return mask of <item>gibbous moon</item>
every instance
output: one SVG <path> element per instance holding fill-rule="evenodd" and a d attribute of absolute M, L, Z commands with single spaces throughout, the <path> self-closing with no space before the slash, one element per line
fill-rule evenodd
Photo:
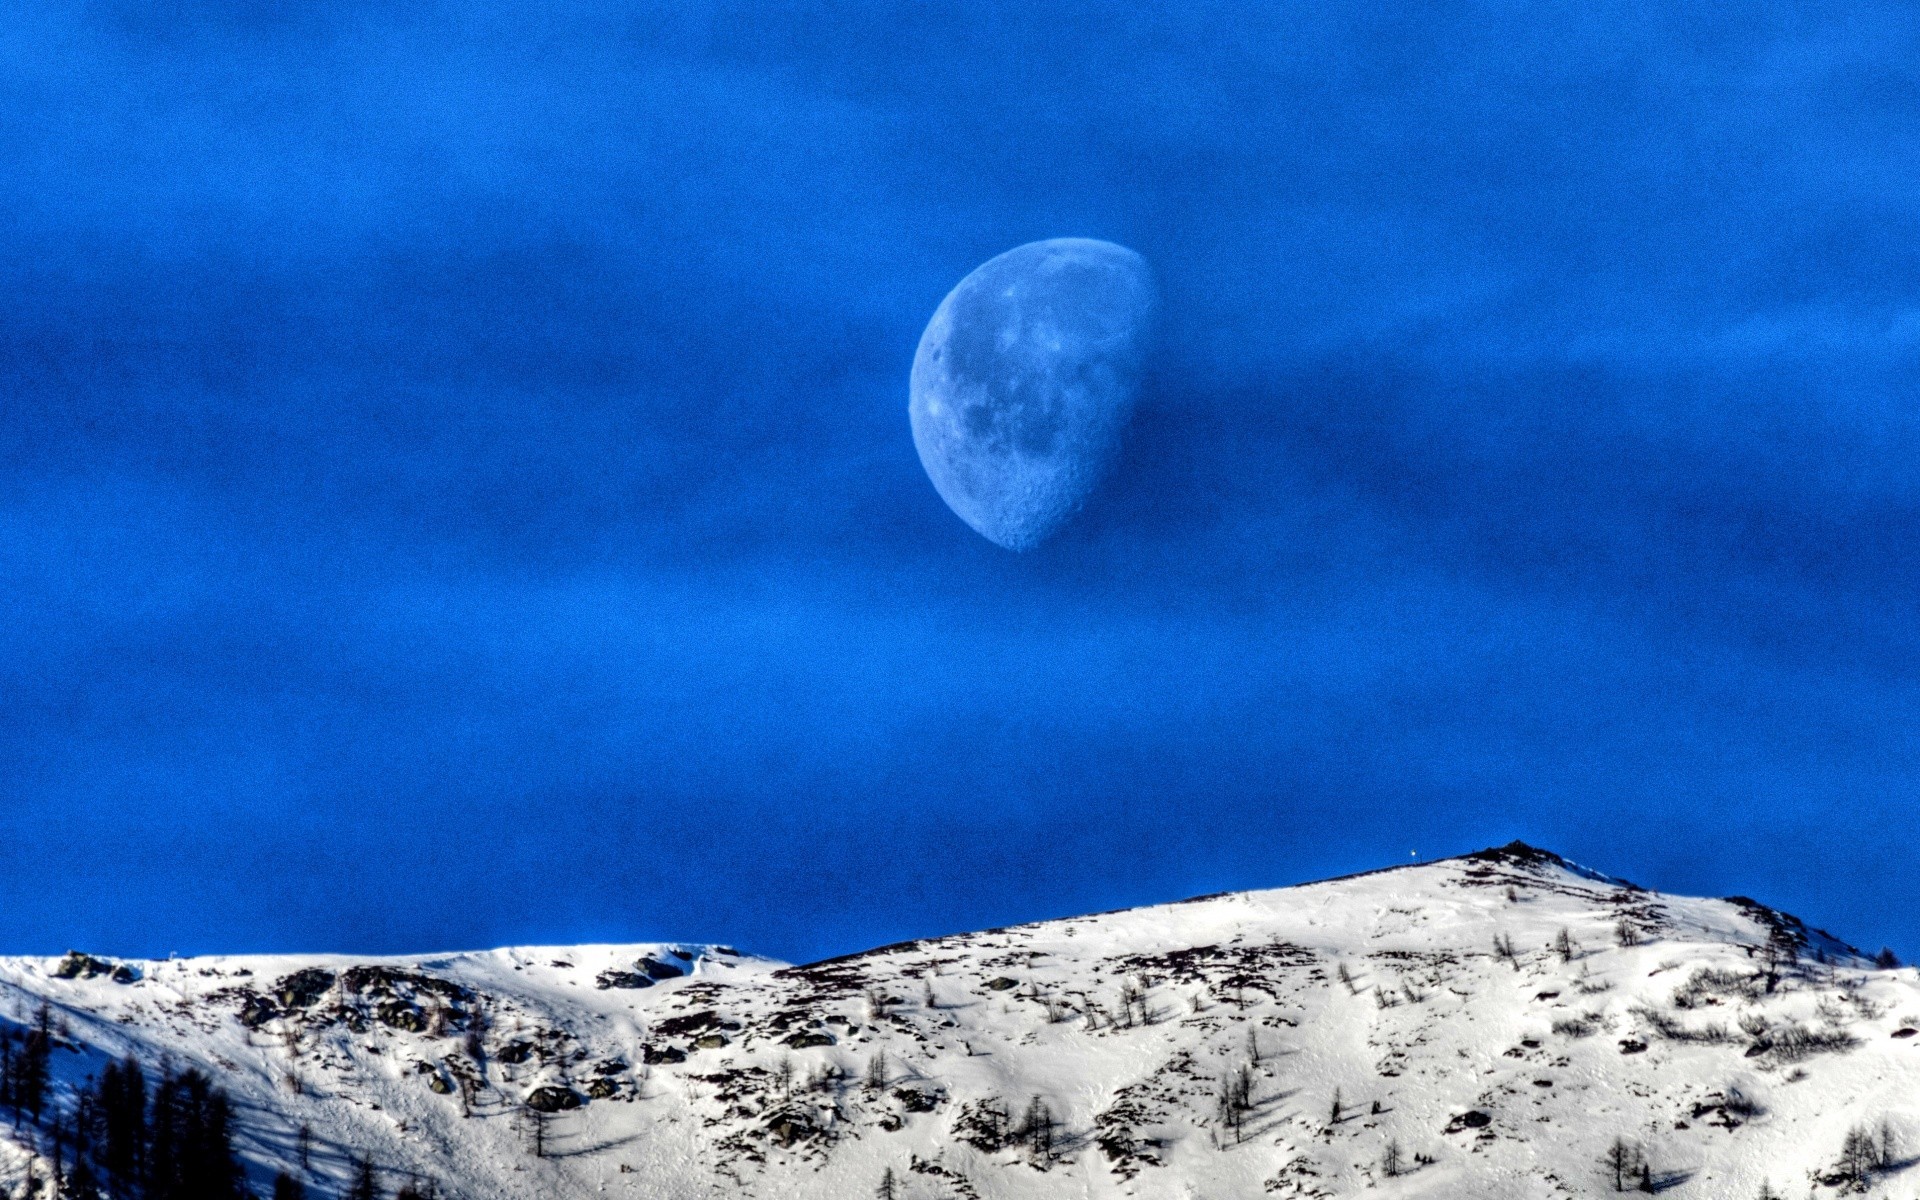
<path fill-rule="evenodd" d="M 1146 261 L 1132 250 L 1100 240 L 1067 238 L 1028 243 L 993 258 L 965 277 L 941 302 L 922 335 L 911 372 L 909 414 L 916 450 L 933 485 L 951 509 L 982 536 L 1007 549 L 1024 552 L 1047 539 L 1073 516 L 1112 467 L 1136 400 L 1157 306 L 1155 282 Z"/>

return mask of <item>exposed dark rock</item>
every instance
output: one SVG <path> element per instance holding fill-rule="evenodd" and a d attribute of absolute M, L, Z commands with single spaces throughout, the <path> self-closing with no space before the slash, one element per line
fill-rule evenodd
<path fill-rule="evenodd" d="M 113 982 L 124 985 L 131 984 L 137 981 L 140 976 L 136 969 L 127 964 L 120 964 L 112 970 L 110 977 Z"/>
<path fill-rule="evenodd" d="M 382 1003 L 377 1010 L 377 1018 L 385 1025 L 402 1031 L 418 1033 L 426 1030 L 427 1022 L 425 1014 L 408 1000 L 394 999 Z"/>
<path fill-rule="evenodd" d="M 649 1045 L 644 1047 L 642 1052 L 643 1062 L 649 1064 L 663 1064 L 684 1063 L 687 1057 L 685 1051 L 673 1046 L 658 1047 Z"/>
<path fill-rule="evenodd" d="M 316 968 L 309 968 L 284 977 L 274 985 L 273 992 L 280 1004 L 288 1008 L 308 1008 L 320 1000 L 335 983 L 336 978 L 332 973 Z"/>
<path fill-rule="evenodd" d="M 89 979 L 112 973 L 115 967 L 114 963 L 77 951 L 70 950 L 52 972 L 55 978 L 66 979 L 84 978 Z"/>
<path fill-rule="evenodd" d="M 534 1050 L 532 1043 L 525 1041 L 515 1041 L 500 1049 L 495 1056 L 499 1061 L 509 1064 L 522 1064 L 526 1062 L 533 1056 Z"/>
<path fill-rule="evenodd" d="M 788 1147 L 817 1136 L 820 1131 L 805 1114 L 792 1109 L 782 1109 L 774 1114 L 767 1122 L 766 1129 L 781 1146 Z"/>
<path fill-rule="evenodd" d="M 258 1029 L 279 1015 L 279 1011 L 270 1000 L 257 994 L 247 994 L 237 1018 L 242 1025 L 250 1029 Z"/>
<path fill-rule="evenodd" d="M 711 1010 L 700 1011 L 664 1019 L 654 1024 L 653 1031 L 658 1036 L 670 1038 L 681 1038 L 718 1030 L 738 1031 L 741 1027 L 740 1022 L 722 1018 L 718 1013 Z"/>
<path fill-rule="evenodd" d="M 687 972 L 683 968 L 652 957 L 646 957 L 638 961 L 636 968 L 655 981 L 683 977 Z"/>
<path fill-rule="evenodd" d="M 528 1095 L 525 1102 L 527 1107 L 539 1112 L 551 1113 L 579 1108 L 583 1102 L 582 1098 L 569 1088 L 553 1085 L 546 1085 L 535 1089 Z"/>
<path fill-rule="evenodd" d="M 596 979 L 596 987 L 601 990 L 616 989 L 637 989 L 651 987 L 654 981 L 646 975 L 629 971 L 610 971 L 601 972 Z"/>
<path fill-rule="evenodd" d="M 1491 1114 L 1478 1110 L 1471 1110 L 1453 1116 L 1443 1132 L 1450 1133 L 1461 1132 L 1465 1130 L 1483 1128 L 1491 1124 Z"/>
<path fill-rule="evenodd" d="M 992 991 L 1006 991 L 1018 986 L 1018 980 L 1008 977 L 1002 976 L 987 982 L 985 988 Z"/>
<path fill-rule="evenodd" d="M 612 1098 L 618 1094 L 619 1088 L 618 1082 L 612 1078 L 602 1077 L 590 1081 L 586 1088 L 588 1096 L 594 1099 L 607 1099 Z"/>
<path fill-rule="evenodd" d="M 908 1112 L 921 1113 L 934 1111 L 940 1102 L 941 1097 L 934 1092 L 911 1088 L 902 1088 L 893 1093 L 895 1099 L 899 1101 Z"/>
<path fill-rule="evenodd" d="M 806 1048 L 834 1045 L 836 1040 L 831 1034 L 816 1030 L 802 1030 L 789 1035 L 784 1041 L 785 1045 L 796 1048 Z"/>
<path fill-rule="evenodd" d="M 436 995 L 459 1004 L 470 1002 L 474 994 L 468 989 L 451 981 L 420 973 L 376 965 L 351 967 L 341 975 L 341 981 L 346 991 L 356 995 L 386 996 L 420 994 Z"/>
<path fill-rule="evenodd" d="M 699 1037 L 694 1043 L 697 1048 L 707 1050 L 723 1048 L 729 1044 L 729 1040 L 726 1035 L 719 1033 L 711 1033 Z"/>

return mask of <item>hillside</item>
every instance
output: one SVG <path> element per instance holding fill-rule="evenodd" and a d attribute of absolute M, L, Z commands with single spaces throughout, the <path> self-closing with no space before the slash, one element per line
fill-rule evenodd
<path fill-rule="evenodd" d="M 354 1154 L 371 1154 L 390 1188 L 416 1177 L 455 1197 L 869 1197 L 891 1169 L 902 1200 L 1074 1197 L 1544 1197 L 1612 1194 L 1609 1151 L 1623 1160 L 1623 1185 L 1700 1198 L 1871 1189 L 1904 1197 L 1919 1191 L 1920 981 L 1753 901 L 1685 898 L 1646 891 L 1520 845 L 1342 879 L 912 942 L 797 967 L 709 946 L 547 946 L 408 958 L 246 956 L 123 962 L 84 957 L 0 959 L 0 1011 L 21 1028 L 45 1000 L 57 1031 L 55 1101 L 119 1055 L 205 1070 L 233 1097 L 256 1190 L 281 1169 L 336 1195 Z M 26 1126 L 5 1145 L 0 1177 L 17 1193 L 44 1138 Z M 1872 1134 L 1874 1153 L 1843 1171 L 1842 1144 L 1856 1127 Z"/>

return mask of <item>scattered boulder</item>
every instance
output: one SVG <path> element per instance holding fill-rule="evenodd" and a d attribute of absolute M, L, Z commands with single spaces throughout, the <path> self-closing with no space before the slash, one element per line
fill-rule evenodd
<path fill-rule="evenodd" d="M 724 1034 L 715 1032 L 704 1035 L 695 1041 L 695 1046 L 700 1049 L 707 1050 L 723 1048 L 729 1044 L 729 1038 Z"/>
<path fill-rule="evenodd" d="M 1911 1038 L 1920 1032 L 1912 1027 L 1908 1026 L 1893 1031 L 1890 1036 L 1897 1039 Z"/>
<path fill-rule="evenodd" d="M 587 1095 L 593 1099 L 609 1099 L 614 1097 L 618 1094 L 619 1086 L 617 1081 L 608 1077 L 602 1077 L 592 1080 L 587 1087 Z"/>
<path fill-rule="evenodd" d="M 452 1084 L 442 1075 L 435 1073 L 429 1083 L 430 1089 L 437 1094 L 443 1095 L 450 1094 L 453 1090 Z"/>
<path fill-rule="evenodd" d="M 1002 976 L 987 982 L 984 986 L 991 991 L 1006 991 L 1018 986 L 1018 981 L 1009 977 Z"/>
<path fill-rule="evenodd" d="M 515 1041 L 500 1049 L 495 1056 L 501 1062 L 511 1064 L 523 1064 L 531 1058 L 534 1052 L 534 1046 L 528 1041 Z"/>
<path fill-rule="evenodd" d="M 673 1046 L 658 1047 L 649 1045 L 644 1047 L 642 1052 L 643 1062 L 647 1064 L 664 1064 L 683 1063 L 687 1060 L 685 1051 Z"/>
<path fill-rule="evenodd" d="M 1471 1110 L 1453 1116 L 1444 1130 L 1445 1133 L 1456 1133 L 1471 1129 L 1479 1129 L 1488 1126 L 1492 1119 L 1489 1113 L 1479 1110 Z"/>
<path fill-rule="evenodd" d="M 544 1113 L 551 1113 L 576 1109 L 582 1105 L 583 1099 L 569 1088 L 555 1085 L 547 1085 L 536 1088 L 528 1094 L 525 1103 L 528 1108 Z"/>
<path fill-rule="evenodd" d="M 135 983 L 140 977 L 136 969 L 126 963 L 115 966 L 110 975 L 110 979 L 115 983 L 125 985 Z"/>

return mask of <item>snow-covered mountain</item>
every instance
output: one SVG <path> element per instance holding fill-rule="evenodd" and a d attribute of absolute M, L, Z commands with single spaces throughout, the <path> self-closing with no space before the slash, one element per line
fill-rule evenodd
<path fill-rule="evenodd" d="M 247 956 L 124 962 L 85 957 L 0 959 L 0 1012 L 24 1024 L 45 1000 L 58 1033 L 56 1098 L 119 1055 L 205 1070 L 235 1101 L 244 1155 L 262 1182 L 284 1169 L 335 1195 L 354 1155 L 370 1154 L 389 1183 L 428 1178 L 453 1197 L 873 1197 L 888 1179 L 901 1200 L 1073 1197 L 1528 1197 L 1605 1195 L 1621 1184 L 1715 1199 L 1864 1187 L 1920 1192 L 1920 1036 L 1920 980 L 1750 900 L 1691 899 L 1646 891 L 1520 845 L 1342 879 L 911 942 L 797 967 L 710 946 L 548 946 L 410 958 Z M 0 1177 L 17 1189 L 42 1139 L 26 1128 L 6 1146 Z"/>

